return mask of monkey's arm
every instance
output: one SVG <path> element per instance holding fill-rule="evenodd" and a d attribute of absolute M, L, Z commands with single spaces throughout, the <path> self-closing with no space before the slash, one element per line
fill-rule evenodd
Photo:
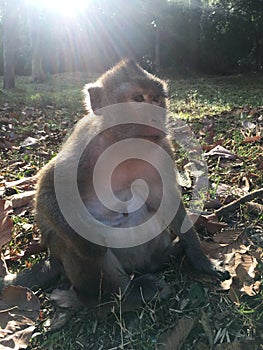
<path fill-rule="evenodd" d="M 54 173 L 55 159 L 47 165 L 40 173 L 36 198 L 36 214 L 35 216 L 37 224 L 41 232 L 42 243 L 44 247 L 49 247 L 48 243 L 51 236 L 59 236 L 66 246 L 81 255 L 86 256 L 102 256 L 107 252 L 107 248 L 92 243 L 82 237 L 75 232 L 67 222 L 60 210 L 57 200 L 54 185 Z M 74 205 L 74 203 L 70 203 L 69 199 L 69 205 Z"/>
<path fill-rule="evenodd" d="M 231 277 L 228 272 L 219 267 L 216 267 L 203 252 L 201 246 L 200 241 L 191 221 L 187 213 L 182 201 L 181 200 L 179 208 L 173 220 L 170 225 L 171 229 L 179 236 L 182 243 L 187 256 L 197 271 L 203 272 L 214 276 L 221 280 L 225 280 Z M 183 222 L 189 229 L 185 232 L 181 231 Z"/>

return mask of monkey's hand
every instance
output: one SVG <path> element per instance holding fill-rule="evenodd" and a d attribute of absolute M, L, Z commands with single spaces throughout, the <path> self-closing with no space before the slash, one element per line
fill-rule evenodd
<path fill-rule="evenodd" d="M 220 266 L 217 266 L 211 262 L 211 260 L 203 253 L 201 249 L 196 249 L 196 247 L 192 247 L 190 246 L 186 248 L 186 253 L 191 262 L 197 271 L 208 274 L 217 278 L 221 281 L 227 280 L 231 277 L 228 271 L 224 270 L 224 268 Z"/>

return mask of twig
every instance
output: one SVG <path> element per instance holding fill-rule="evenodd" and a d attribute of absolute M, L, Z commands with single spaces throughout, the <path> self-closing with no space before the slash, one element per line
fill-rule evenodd
<path fill-rule="evenodd" d="M 247 202 L 252 200 L 256 198 L 263 198 L 263 188 L 258 190 L 257 190 L 247 194 L 240 198 L 216 210 L 215 210 L 214 214 L 218 217 L 218 219 L 222 218 L 228 214 L 228 213 L 233 211 L 239 207 L 239 205 Z"/>

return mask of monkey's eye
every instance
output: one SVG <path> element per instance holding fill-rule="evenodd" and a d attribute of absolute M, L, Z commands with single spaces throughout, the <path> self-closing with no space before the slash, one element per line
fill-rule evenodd
<path fill-rule="evenodd" d="M 143 102 L 144 100 L 144 99 L 143 95 L 137 95 L 133 97 L 133 100 L 136 102 Z"/>
<path fill-rule="evenodd" d="M 153 95 L 152 101 L 159 103 L 160 101 L 161 96 L 159 95 L 155 95 L 154 97 Z"/>

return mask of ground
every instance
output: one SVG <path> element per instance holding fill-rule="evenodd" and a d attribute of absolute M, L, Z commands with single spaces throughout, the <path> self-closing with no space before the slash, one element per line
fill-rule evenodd
<path fill-rule="evenodd" d="M 171 286 L 172 294 L 164 301 L 156 300 L 134 313 L 121 315 L 121 303 L 107 318 L 95 319 L 86 309 L 76 310 L 61 308 L 51 301 L 48 294 L 41 291 L 36 292 L 41 302 L 41 311 L 36 330 L 29 347 L 31 349 L 161 349 L 161 343 L 166 343 L 166 349 L 262 349 L 263 299 L 262 290 L 249 297 L 248 293 L 238 291 L 235 297 L 211 280 L 196 275 L 176 264 L 168 267 L 162 275 Z M 214 77 L 169 78 L 172 117 L 179 116 L 187 121 L 205 152 L 209 152 L 219 145 L 230 151 L 234 158 L 227 159 L 226 154 L 207 156 L 209 178 L 211 185 L 208 212 L 214 210 L 213 201 L 231 201 L 240 189 L 243 194 L 262 188 L 263 172 L 262 130 L 263 120 L 263 76 L 251 75 L 250 76 Z M 32 84 L 29 77 L 17 77 L 17 90 L 9 92 L 0 91 L 0 122 L 1 182 L 12 181 L 24 177 L 33 177 L 43 165 L 56 154 L 69 131 L 76 121 L 84 115 L 81 90 L 85 82 L 91 81 L 94 77 L 79 73 L 50 76 L 45 84 Z M 33 220 L 33 210 L 29 207 L 12 215 L 14 226 L 12 241 L 3 248 L 4 255 L 10 271 L 16 271 L 30 265 L 46 254 L 27 256 L 23 254 L 29 242 L 37 241 L 39 234 Z M 262 283 L 262 251 L 260 252 L 263 240 L 262 212 L 253 213 L 243 204 L 239 209 L 229 213 L 223 220 L 234 232 L 246 231 L 250 255 L 259 257 L 254 279 Z M 177 166 L 183 177 L 183 194 L 186 206 L 190 199 L 189 178 L 185 174 L 186 157 L 182 149 L 176 145 Z M 211 234 L 206 226 L 199 231 L 203 241 L 211 241 Z M 1 192 L 6 199 L 18 191 L 14 188 Z M 263 205 L 262 200 L 256 199 L 257 204 Z M 240 246 L 235 249 L 240 252 Z"/>

